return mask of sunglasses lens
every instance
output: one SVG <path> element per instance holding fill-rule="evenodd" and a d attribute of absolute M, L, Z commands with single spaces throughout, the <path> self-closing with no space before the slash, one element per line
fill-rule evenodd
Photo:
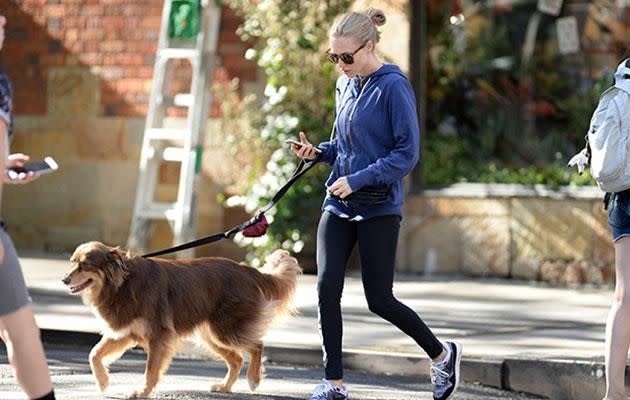
<path fill-rule="evenodd" d="M 347 53 L 343 53 L 338 57 L 346 64 L 353 64 L 354 61 L 353 56 L 352 54 Z"/>
<path fill-rule="evenodd" d="M 327 58 L 331 63 L 336 64 L 341 60 L 342 61 L 346 64 L 353 64 L 354 60 L 353 55 L 349 53 L 343 53 L 339 55 L 337 54 L 331 53 L 327 53 Z"/>

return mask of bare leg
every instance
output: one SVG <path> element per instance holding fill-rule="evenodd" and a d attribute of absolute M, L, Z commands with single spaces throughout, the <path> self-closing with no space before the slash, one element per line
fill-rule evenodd
<path fill-rule="evenodd" d="M 250 363 L 247 372 L 247 376 L 249 385 L 251 390 L 255 391 L 259 384 L 262 378 L 264 373 L 262 363 L 263 344 L 260 342 L 248 347 L 247 351 L 250 356 Z"/>
<path fill-rule="evenodd" d="M 149 396 L 159 381 L 162 375 L 167 369 L 176 350 L 177 339 L 175 334 L 165 330 L 162 335 L 152 339 L 149 344 L 149 348 L 145 373 L 145 386 L 140 390 L 134 391 L 129 398 L 143 398 Z"/>
<path fill-rule="evenodd" d="M 44 396 L 53 390 L 47 363 L 40 336 L 40 330 L 36 324 L 31 306 L 27 305 L 10 314 L 3 316 L 0 320 L 0 336 L 6 345 L 8 356 L 18 383 L 30 399 Z"/>
<path fill-rule="evenodd" d="M 630 341 L 630 237 L 624 237 L 615 242 L 615 252 L 616 284 L 613 303 L 610 310 L 606 328 L 606 351 L 605 355 L 606 377 L 606 399 L 611 400 L 627 400 L 625 389 L 625 372 Z"/>
<path fill-rule="evenodd" d="M 105 391 L 109 383 L 109 379 L 107 366 L 116 359 L 120 357 L 126 350 L 135 345 L 135 341 L 129 337 L 125 337 L 118 339 L 103 337 L 95 347 L 90 352 L 89 359 L 92 372 L 101 391 Z"/>

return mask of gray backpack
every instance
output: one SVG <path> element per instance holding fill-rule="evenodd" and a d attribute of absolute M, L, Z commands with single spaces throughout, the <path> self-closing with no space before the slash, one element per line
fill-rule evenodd
<path fill-rule="evenodd" d="M 597 107 L 592 116 L 586 139 L 586 147 L 569 161 L 569 166 L 576 165 L 581 174 L 586 166 L 590 164 L 590 172 L 600 189 L 610 193 L 623 191 L 630 188 L 630 58 L 620 64 L 615 75 L 615 84 L 604 92 L 601 96 Z"/>

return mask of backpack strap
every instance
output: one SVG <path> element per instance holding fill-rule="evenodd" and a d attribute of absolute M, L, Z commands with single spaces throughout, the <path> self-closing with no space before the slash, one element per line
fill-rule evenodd
<path fill-rule="evenodd" d="M 611 198 L 612 193 L 608 192 L 606 192 L 603 199 L 604 210 L 608 210 L 609 205 Z"/>

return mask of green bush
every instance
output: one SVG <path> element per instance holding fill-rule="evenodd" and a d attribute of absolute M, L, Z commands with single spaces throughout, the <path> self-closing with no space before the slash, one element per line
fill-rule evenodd
<path fill-rule="evenodd" d="M 594 184 L 588 170 L 580 176 L 575 168 L 568 168 L 566 164 L 568 159 L 560 153 L 556 153 L 555 162 L 538 166 L 533 165 L 520 167 L 509 166 L 499 161 L 488 161 L 477 159 L 473 148 L 460 138 L 456 136 L 436 136 L 425 144 L 424 155 L 424 183 L 428 186 L 434 185 L 439 186 L 454 183 L 470 182 L 485 183 L 503 183 L 528 185 L 537 184 L 542 184 L 554 187 L 569 185 L 582 186 Z"/>
<path fill-rule="evenodd" d="M 581 148 L 589 116 L 605 83 L 604 78 L 588 85 L 576 80 L 560 79 L 552 66 L 560 65 L 558 56 L 543 45 L 529 64 L 521 63 L 509 38 L 523 26 L 510 19 L 496 20 L 496 30 L 491 33 L 483 29 L 488 19 L 479 19 L 479 33 L 467 49 L 462 50 L 455 32 L 444 25 L 451 12 L 445 1 L 442 14 L 429 16 L 428 26 L 430 61 L 428 65 L 427 131 L 423 143 L 423 176 L 425 185 L 442 185 L 457 182 L 472 182 L 562 185 L 582 185 L 592 183 L 588 174 L 580 176 L 566 167 L 567 159 Z M 262 208 L 293 173 L 298 161 L 283 142 L 303 130 L 313 144 L 328 139 L 333 118 L 335 73 L 334 66 L 326 62 L 324 55 L 329 27 L 335 16 L 348 10 L 352 0 L 230 0 L 229 5 L 244 21 L 238 32 L 245 41 L 256 44 L 245 54 L 257 62 L 266 76 L 265 98 L 243 113 L 251 127 L 258 132 L 257 150 L 260 165 L 266 163 L 263 174 L 250 181 L 244 194 L 225 200 L 228 206 L 242 205 L 251 214 Z M 267 235 L 252 240 L 237 235 L 236 242 L 249 248 L 248 261 L 257 266 L 271 249 L 280 247 L 299 253 L 312 244 L 329 168 L 322 165 L 312 170 L 292 187 L 277 206 L 267 214 L 271 222 Z M 529 11 L 519 9 L 512 18 L 524 18 Z M 536 112 L 536 120 L 529 119 L 531 109 Z"/>
<path fill-rule="evenodd" d="M 246 53 L 248 57 L 257 61 L 267 77 L 264 99 L 257 110 L 251 109 L 247 115 L 252 125 L 259 130 L 263 146 L 270 150 L 271 156 L 266 165 L 266 172 L 254 181 L 243 196 L 237 196 L 227 200 L 228 205 L 243 205 L 248 212 L 253 213 L 264 206 L 293 173 L 298 160 L 284 143 L 285 138 L 297 137 L 299 131 L 304 131 L 311 142 L 315 144 L 328 139 L 332 124 L 334 101 L 334 88 L 337 75 L 332 64 L 326 62 L 324 55 L 328 38 L 328 30 L 335 16 L 346 11 L 351 4 L 350 0 L 311 1 L 307 0 L 231 0 L 228 5 L 245 20 L 237 32 L 246 41 L 255 41 L 255 46 Z M 280 247 L 299 253 L 304 250 L 305 243 L 312 243 L 324 194 L 324 181 L 330 169 L 320 164 L 301 178 L 285 195 L 275 208 L 267 214 L 271 222 L 267 235 L 254 239 L 237 236 L 238 243 L 249 248 L 248 261 L 258 266 L 270 250 Z"/>
<path fill-rule="evenodd" d="M 423 160 L 424 183 L 441 185 L 457 182 L 472 182 L 562 185 L 585 185 L 594 183 L 587 174 L 581 176 L 566 167 L 566 162 L 583 147 L 591 115 L 603 90 L 612 83 L 612 77 L 605 73 L 597 79 L 590 79 L 592 67 L 584 55 L 576 55 L 570 58 L 558 52 L 555 19 L 543 18 L 536 32 L 525 32 L 530 23 L 537 15 L 536 4 L 524 3 L 498 13 L 490 5 L 470 3 L 465 22 L 453 25 L 449 21 L 451 10 L 446 3 L 428 15 L 428 39 L 429 54 L 427 86 L 427 130 L 424 135 Z M 534 38 L 531 54 L 523 47 L 528 38 Z"/>

